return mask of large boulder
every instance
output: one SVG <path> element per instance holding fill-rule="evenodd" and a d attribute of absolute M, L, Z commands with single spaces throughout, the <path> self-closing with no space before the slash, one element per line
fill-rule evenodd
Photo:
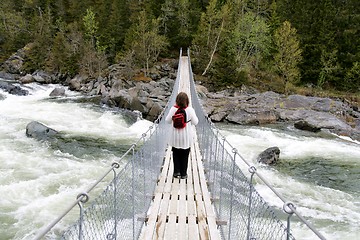
<path fill-rule="evenodd" d="M 80 91 L 81 87 L 82 87 L 82 83 L 84 83 L 86 81 L 87 77 L 85 76 L 78 75 L 73 78 L 67 81 L 70 90 Z"/>
<path fill-rule="evenodd" d="M 259 107 L 260 108 L 253 107 L 255 108 L 251 108 L 241 109 L 230 113 L 226 118 L 229 122 L 232 122 L 242 124 L 249 124 L 258 125 L 265 124 L 274 123 L 277 121 L 277 117 L 276 112 L 270 109 L 266 109 Z"/>
<path fill-rule="evenodd" d="M 29 94 L 30 93 L 26 90 L 22 89 L 22 88 L 11 83 L 7 82 L 0 81 L 0 88 L 9 93 L 13 95 L 25 96 Z"/>
<path fill-rule="evenodd" d="M 147 119 L 150 121 L 153 121 L 157 119 L 157 118 L 163 110 L 162 106 L 157 102 L 153 102 L 151 106 L 149 103 L 149 107 L 150 105 L 151 107 L 148 114 L 146 118 Z M 151 101 L 152 103 L 152 100 Z"/>
<path fill-rule="evenodd" d="M 52 97 L 65 96 L 65 90 L 66 89 L 57 87 L 48 95 Z"/>
<path fill-rule="evenodd" d="M 23 84 L 31 83 L 35 81 L 35 79 L 31 74 L 27 74 L 24 76 L 20 77 L 19 81 Z"/>
<path fill-rule="evenodd" d="M 33 77 L 36 82 L 43 84 L 48 84 L 53 82 L 53 76 L 46 72 L 41 70 L 37 70 L 39 71 L 34 72 Z"/>
<path fill-rule="evenodd" d="M 0 71 L 0 78 L 8 80 L 15 80 L 15 76 L 16 75 L 12 74 L 2 71 Z"/>
<path fill-rule="evenodd" d="M 119 90 L 121 91 L 117 92 L 116 96 L 112 96 L 111 99 L 111 101 L 115 103 L 115 106 L 126 109 L 130 109 L 131 104 L 132 100 L 132 98 L 129 93 L 125 90 Z"/>
<path fill-rule="evenodd" d="M 306 121 L 302 120 L 298 121 L 294 123 L 294 127 L 298 129 L 312 132 L 318 132 L 322 129 L 321 128 L 313 125 Z"/>
<path fill-rule="evenodd" d="M 265 150 L 261 153 L 259 154 L 258 159 L 257 157 L 258 162 L 270 165 L 276 164 L 278 162 L 280 154 L 280 149 L 277 147 L 272 147 Z"/>
<path fill-rule="evenodd" d="M 6 72 L 12 74 L 19 74 L 23 71 L 22 70 L 24 63 L 25 51 L 22 49 L 20 49 L 8 59 L 4 62 L 3 67 L 5 71 Z"/>
<path fill-rule="evenodd" d="M 55 137 L 57 134 L 58 136 L 58 131 L 55 130 L 48 127 L 41 123 L 36 121 L 31 121 L 26 127 L 26 136 L 34 138 L 38 140 L 47 140 L 47 139 Z"/>

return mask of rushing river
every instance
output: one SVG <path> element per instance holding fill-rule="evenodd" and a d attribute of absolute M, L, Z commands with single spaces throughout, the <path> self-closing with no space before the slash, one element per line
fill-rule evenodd
<path fill-rule="evenodd" d="M 96 180 L 108 169 L 112 162 L 118 159 L 130 145 L 136 141 L 152 123 L 146 120 L 132 121 L 125 112 L 112 110 L 89 101 L 80 101 L 84 98 L 75 92 L 66 91 L 67 97 L 59 98 L 52 98 L 48 95 L 57 85 L 45 85 L 29 84 L 30 96 L 16 96 L 0 91 L 0 146 L 0 240 L 15 239 L 31 239 L 41 228 L 60 215 L 76 196 Z M 286 126 L 281 128 L 247 127 L 219 124 L 222 133 L 228 140 L 248 161 L 252 162 L 276 189 L 288 200 L 294 202 L 298 210 L 307 219 L 328 239 L 358 239 L 360 235 L 360 144 L 325 133 L 315 134 L 306 134 Z M 34 119 L 62 133 L 62 140 L 56 144 L 38 141 L 25 136 L 26 125 Z M 281 149 L 280 164 L 274 167 L 261 166 L 256 163 L 256 157 L 262 150 L 272 146 L 277 146 Z M 53 238 L 78 218 L 78 209 L 75 209 L 56 226 L 48 238 Z M 256 187 L 263 197 L 272 205 L 281 208 L 282 204 L 260 181 Z M 299 239 L 317 239 L 295 220 L 292 226 L 293 233 Z M 90 194 L 94 197 L 102 191 L 101 187 Z"/>

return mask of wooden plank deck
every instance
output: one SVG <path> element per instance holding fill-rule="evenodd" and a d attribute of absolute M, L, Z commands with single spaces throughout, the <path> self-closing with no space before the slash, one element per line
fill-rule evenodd
<path fill-rule="evenodd" d="M 215 239 L 213 240 L 221 239 L 216 223 L 216 217 L 211 202 L 202 162 L 202 158 L 196 136 L 194 143 L 191 147 L 187 175 L 188 173 L 188 179 L 178 179 L 172 177 L 173 171 L 173 167 L 171 147 L 167 149 L 164 163 L 161 172 L 159 176 L 154 198 L 149 210 L 149 215 L 139 239 L 147 240 L 160 239 L 178 240 Z M 185 91 L 190 97 L 188 57 L 181 57 L 180 80 L 179 91 Z"/>
<path fill-rule="evenodd" d="M 161 173 L 159 177 L 154 199 L 151 205 L 148 218 L 140 238 L 145 240 L 158 239 L 182 240 L 187 239 L 221 239 L 216 223 L 216 218 L 211 203 L 202 165 L 201 156 L 196 142 L 191 149 L 189 158 L 188 179 L 178 179 L 172 177 L 173 169 L 172 156 L 170 146 L 167 150 L 164 165 Z"/>

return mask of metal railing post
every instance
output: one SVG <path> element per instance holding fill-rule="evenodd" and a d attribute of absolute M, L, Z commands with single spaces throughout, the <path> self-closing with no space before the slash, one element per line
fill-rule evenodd
<path fill-rule="evenodd" d="M 287 234 L 287 240 L 290 240 L 290 238 L 291 232 L 290 234 L 291 229 L 290 228 L 291 218 L 294 212 L 292 209 L 296 209 L 293 203 L 291 202 L 285 202 L 283 206 L 283 208 L 284 212 L 288 214 L 287 221 L 287 226 L 286 230 Z"/>
<path fill-rule="evenodd" d="M 235 171 L 236 159 L 237 149 L 233 148 L 232 151 L 234 153 L 234 157 L 232 161 L 232 172 L 231 177 L 232 175 L 231 185 L 230 202 L 230 209 L 229 220 L 229 224 L 228 239 L 231 239 L 231 235 L 232 219 L 233 204 L 234 194 L 234 189 Z"/>
<path fill-rule="evenodd" d="M 225 146 L 224 144 L 226 139 L 223 136 L 222 141 L 223 139 L 222 152 L 221 169 L 220 175 L 221 174 L 219 186 L 220 186 L 219 201 L 219 214 L 223 213 L 222 212 L 222 205 L 223 187 L 224 171 L 224 167 L 225 151 Z"/>
<path fill-rule="evenodd" d="M 132 209 L 133 215 L 132 219 L 133 233 L 133 239 L 135 239 L 135 168 L 135 149 L 134 151 L 135 145 L 133 145 L 132 154 L 132 187 Z"/>
<path fill-rule="evenodd" d="M 78 239 L 81 240 L 83 239 L 83 231 L 84 213 L 84 209 L 82 204 L 87 202 L 89 199 L 89 197 L 87 193 L 80 193 L 77 197 L 77 199 L 80 199 L 78 203 L 78 205 L 80 209 L 79 227 L 79 234 Z"/>
<path fill-rule="evenodd" d="M 249 171 L 251 174 L 249 184 L 249 198 L 248 215 L 247 232 L 247 238 L 248 240 L 251 239 L 251 216 L 252 198 L 253 186 L 252 181 L 253 183 L 253 177 L 256 171 L 256 168 L 253 166 L 252 165 L 249 169 Z"/>
<path fill-rule="evenodd" d="M 114 177 L 113 177 L 114 195 L 114 203 L 113 201 L 114 207 L 114 233 L 112 238 L 110 239 L 116 239 L 117 237 L 117 215 L 118 209 L 117 211 L 118 206 L 117 201 L 117 181 L 115 168 L 119 168 L 120 166 L 118 162 L 114 162 L 112 165 L 113 167 L 113 171 Z"/>

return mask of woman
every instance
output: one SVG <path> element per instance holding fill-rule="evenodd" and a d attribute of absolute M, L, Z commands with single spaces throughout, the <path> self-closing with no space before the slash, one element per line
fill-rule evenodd
<path fill-rule="evenodd" d="M 193 129 L 192 125 L 196 125 L 198 123 L 198 119 L 193 108 L 188 106 L 189 104 L 189 98 L 185 92 L 180 92 L 176 98 L 176 105 L 171 108 L 165 120 L 168 124 L 173 122 L 172 118 L 176 112 L 180 108 L 185 109 L 186 115 L 185 121 L 187 122 L 185 128 L 177 128 L 173 127 L 171 131 L 170 141 L 169 143 L 172 147 L 173 156 L 174 170 L 173 177 L 177 178 L 186 179 L 187 177 L 188 158 L 191 146 L 193 142 Z"/>

